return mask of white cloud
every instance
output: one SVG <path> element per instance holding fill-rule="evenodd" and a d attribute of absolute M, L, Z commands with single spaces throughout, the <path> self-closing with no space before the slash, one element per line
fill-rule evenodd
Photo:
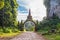
<path fill-rule="evenodd" d="M 18 10 L 17 19 L 18 21 L 25 20 L 26 20 L 28 14 L 26 14 L 20 13 Z"/>
<path fill-rule="evenodd" d="M 33 17 L 34 20 L 38 20 L 41 21 L 42 20 L 45 15 L 46 17 L 46 9 L 44 5 L 43 4 L 43 0 L 21 0 L 26 3 L 27 3 L 27 5 L 23 5 L 28 9 L 30 8 L 31 9 L 31 13 Z M 27 14 L 22 13 L 18 12 L 18 14 L 17 18 L 19 21 L 22 20 L 26 20 Z M 18 0 L 18 1 L 19 1 L 20 0 Z"/>

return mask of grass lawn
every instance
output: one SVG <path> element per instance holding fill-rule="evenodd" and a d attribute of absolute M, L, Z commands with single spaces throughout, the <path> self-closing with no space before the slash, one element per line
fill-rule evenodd
<path fill-rule="evenodd" d="M 47 40 L 60 40 L 60 35 L 58 34 L 53 34 L 51 35 L 44 35 L 46 39 L 47 37 Z"/>

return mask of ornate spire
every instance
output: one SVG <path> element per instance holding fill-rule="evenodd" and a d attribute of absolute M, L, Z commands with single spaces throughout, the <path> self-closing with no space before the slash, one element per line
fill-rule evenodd
<path fill-rule="evenodd" d="M 29 8 L 29 13 L 27 17 L 27 20 L 32 20 L 31 11 Z"/>
<path fill-rule="evenodd" d="M 31 10 L 29 8 L 29 16 L 31 16 Z"/>

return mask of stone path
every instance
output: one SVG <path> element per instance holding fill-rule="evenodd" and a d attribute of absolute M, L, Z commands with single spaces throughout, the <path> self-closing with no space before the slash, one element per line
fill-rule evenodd
<path fill-rule="evenodd" d="M 37 34 L 38 33 L 32 32 L 26 32 L 22 34 L 17 36 L 18 37 L 16 37 L 12 39 L 9 40 L 45 40 L 42 36 Z"/>

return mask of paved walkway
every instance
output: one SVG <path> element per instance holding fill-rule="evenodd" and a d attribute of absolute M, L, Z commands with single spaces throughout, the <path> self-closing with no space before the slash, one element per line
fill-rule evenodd
<path fill-rule="evenodd" d="M 26 32 L 22 34 L 17 36 L 18 37 L 16 37 L 12 39 L 9 40 L 45 40 L 42 36 L 37 34 L 38 33 L 32 32 Z"/>

